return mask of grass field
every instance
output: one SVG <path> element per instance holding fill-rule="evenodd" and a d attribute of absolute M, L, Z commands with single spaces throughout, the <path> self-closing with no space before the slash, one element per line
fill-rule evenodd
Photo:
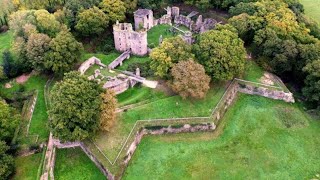
<path fill-rule="evenodd" d="M 137 103 L 145 102 L 145 103 L 154 101 L 167 97 L 165 94 L 159 91 L 155 91 L 149 88 L 141 86 L 136 86 L 134 87 L 129 89 L 123 93 L 119 94 L 117 97 L 119 107 Z"/>
<path fill-rule="evenodd" d="M 319 24 L 320 22 L 320 1 L 318 0 L 300 0 L 300 1 L 303 5 L 305 10 L 305 14 L 307 15 L 318 22 Z"/>
<path fill-rule="evenodd" d="M 174 34 L 168 31 L 171 27 L 170 25 L 162 24 L 163 25 L 159 25 L 152 28 L 148 31 L 148 45 L 152 45 L 157 46 L 159 45 L 159 38 L 161 34 L 164 40 L 164 38 L 169 38 L 174 36 Z"/>
<path fill-rule="evenodd" d="M 135 56 L 131 56 L 129 59 L 124 61 L 122 65 L 123 66 L 118 66 L 117 69 L 122 70 L 127 70 L 129 65 L 132 64 L 137 63 L 141 62 L 139 63 L 143 63 L 151 61 L 150 57 L 147 56 L 143 57 Z"/>
<path fill-rule="evenodd" d="M 105 55 L 107 54 L 97 53 L 83 53 L 80 59 L 81 59 L 81 62 L 85 61 L 94 56 L 101 60 L 102 63 L 106 65 L 110 64 L 111 62 L 117 58 L 120 54 L 121 53 L 116 52 L 112 52 L 112 53 Z"/>
<path fill-rule="evenodd" d="M 260 78 L 264 75 L 264 71 L 260 66 L 256 64 L 256 62 L 249 60 L 251 61 L 246 61 L 245 71 L 244 78 L 246 80 L 256 82 L 260 82 Z"/>
<path fill-rule="evenodd" d="M 129 164 L 123 179 L 240 179 L 310 179 L 315 177 L 315 175 L 320 173 L 320 163 L 319 159 L 320 149 L 320 139 L 319 135 L 320 125 L 320 121 L 312 119 L 299 108 L 297 104 L 292 105 L 281 101 L 272 100 L 261 97 L 241 94 L 237 102 L 231 106 L 217 129 L 214 133 L 201 133 L 157 136 L 147 136 L 142 141 Z"/>
<path fill-rule="evenodd" d="M 70 180 L 74 179 L 81 180 L 102 180 L 106 179 L 105 177 L 95 165 L 83 151 L 79 148 L 70 148 L 68 149 L 58 149 L 57 151 L 56 158 L 54 175 L 57 180 L 61 179 L 62 180 Z"/>
<path fill-rule="evenodd" d="M 179 96 L 164 96 L 164 94 L 158 93 L 153 94 L 149 97 L 151 102 L 142 105 L 126 111 L 120 114 L 116 123 L 114 127 L 110 132 L 106 133 L 101 133 L 95 138 L 95 142 L 110 159 L 114 159 L 119 151 L 124 141 L 128 135 L 137 120 L 141 120 L 163 118 L 200 117 L 206 117 L 210 115 L 213 109 L 218 102 L 222 96 L 225 90 L 224 85 L 217 85 L 210 90 L 205 98 L 201 100 L 184 100 Z M 121 94 L 120 98 L 120 102 L 126 102 L 122 99 L 129 98 L 135 99 L 135 96 L 123 95 L 123 98 Z M 134 91 L 134 95 L 138 95 L 140 93 L 138 91 Z M 145 88 L 143 91 L 147 91 Z"/>
<path fill-rule="evenodd" d="M 2 64 L 2 60 L 3 52 L 8 49 L 10 49 L 11 45 L 13 41 L 13 32 L 9 31 L 8 31 L 4 33 L 0 33 L 0 64 Z"/>
<path fill-rule="evenodd" d="M 47 139 L 49 132 L 47 125 L 48 119 L 47 111 L 45 102 L 44 93 L 44 87 L 46 83 L 47 79 L 46 77 L 39 76 L 33 75 L 35 76 L 30 77 L 27 82 L 22 85 L 24 86 L 26 91 L 38 90 L 38 96 L 34 112 L 32 118 L 29 130 L 29 134 L 35 135 L 39 135 L 39 141 L 41 142 L 47 140 Z M 5 89 L 3 84 L 4 83 L 0 84 L 0 90 L 4 93 L 11 94 L 15 92 L 19 89 L 19 84 L 15 83 L 13 83 L 13 87 L 9 89 Z"/>
<path fill-rule="evenodd" d="M 32 180 L 36 179 L 41 159 L 42 153 L 39 153 L 24 157 L 19 157 L 15 158 L 16 171 L 14 176 L 13 179 L 16 180 Z"/>

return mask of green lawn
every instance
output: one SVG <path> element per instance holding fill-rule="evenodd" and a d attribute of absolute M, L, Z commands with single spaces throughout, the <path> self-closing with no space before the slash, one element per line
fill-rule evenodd
<path fill-rule="evenodd" d="M 143 63 L 151 61 L 150 57 L 147 56 L 143 57 L 135 56 L 131 56 L 130 58 L 124 61 L 123 62 L 122 66 L 118 66 L 117 69 L 122 70 L 127 70 L 129 65 L 132 64 L 137 63 L 141 62 L 139 63 Z"/>
<path fill-rule="evenodd" d="M 3 52 L 8 49 L 10 49 L 11 45 L 13 41 L 13 32 L 9 31 L 8 31 L 4 33 L 0 33 L 0 64 L 2 64 L 2 60 Z"/>
<path fill-rule="evenodd" d="M 41 142 L 47 140 L 48 134 L 49 136 L 49 131 L 47 126 L 48 118 L 44 95 L 44 87 L 47 81 L 47 78 L 45 77 L 35 75 L 31 77 L 30 77 L 27 82 L 26 82 L 22 85 L 24 86 L 26 91 L 38 90 L 38 96 L 34 112 L 32 118 L 29 130 L 29 134 L 34 135 L 39 135 L 39 141 Z M 2 92 L 7 94 L 11 94 L 15 92 L 19 89 L 19 84 L 15 83 L 14 83 L 12 88 L 8 89 L 4 89 L 4 83 L 2 83 L 0 88 Z"/>
<path fill-rule="evenodd" d="M 16 170 L 15 174 L 13 178 L 15 180 L 32 180 L 36 179 L 38 171 L 38 170 L 41 160 L 42 153 L 36 153 L 38 154 L 29 155 L 31 156 L 19 157 L 15 158 L 15 162 Z"/>
<path fill-rule="evenodd" d="M 108 65 L 120 55 L 122 53 L 115 52 L 113 52 L 109 54 L 95 53 L 83 53 L 81 56 L 81 62 L 85 61 L 90 58 L 94 56 L 101 60 L 102 63 L 106 65 Z"/>
<path fill-rule="evenodd" d="M 165 37 L 166 38 L 173 37 L 174 35 L 173 33 L 169 32 L 169 30 L 171 27 L 170 25 L 162 24 L 163 25 L 158 25 L 152 28 L 148 31 L 148 45 L 152 45 L 157 46 L 159 45 L 159 38 L 161 34 L 164 40 Z"/>
<path fill-rule="evenodd" d="M 114 160 L 120 150 L 123 143 L 137 120 L 141 120 L 163 118 L 171 118 L 194 117 L 208 117 L 222 96 L 225 91 L 224 85 L 219 84 L 221 85 L 217 85 L 209 91 L 205 99 L 199 100 L 184 100 L 179 96 L 169 96 L 165 97 L 160 93 L 156 93 L 150 96 L 151 102 L 137 107 L 124 112 L 119 115 L 117 121 L 111 131 L 107 133 L 103 132 L 99 133 L 95 139 L 96 144 L 100 147 L 105 154 L 112 160 Z M 125 96 L 129 96 L 127 95 L 120 95 L 120 103 L 125 101 L 123 100 Z M 139 94 L 136 90 L 132 90 L 135 96 Z M 134 99 L 134 96 L 131 97 Z"/>
<path fill-rule="evenodd" d="M 249 61 L 246 61 L 245 70 L 244 79 L 250 81 L 256 82 L 260 82 L 260 78 L 264 75 L 264 71 L 260 66 L 256 64 L 257 63 L 251 60 L 247 60 Z"/>
<path fill-rule="evenodd" d="M 67 149 L 59 149 L 57 150 L 55 166 L 54 173 L 55 179 L 60 180 L 58 179 L 65 180 L 70 180 L 74 179 L 81 180 L 97 180 L 101 179 L 102 180 L 106 179 L 106 178 L 102 173 L 89 158 L 80 148 L 71 148 Z"/>
<path fill-rule="evenodd" d="M 117 98 L 119 107 L 132 104 L 144 102 L 150 102 L 154 101 L 167 97 L 165 94 L 159 91 L 155 91 L 149 88 L 141 86 L 136 86 L 134 87 L 129 89 L 123 93 L 117 95 Z"/>
<path fill-rule="evenodd" d="M 201 133 L 155 136 L 148 136 L 143 139 L 132 159 L 126 171 L 123 179 L 240 179 L 310 179 L 315 178 L 315 175 L 320 173 L 320 163 L 319 159 L 320 149 L 320 138 L 319 134 L 320 126 L 320 121 L 311 119 L 297 104 L 292 105 L 281 101 L 273 100 L 261 97 L 240 94 L 237 102 L 231 106 L 217 129 L 214 133 Z"/>
<path fill-rule="evenodd" d="M 318 0 L 301 0 L 299 1 L 303 4 L 305 11 L 306 15 L 307 15 L 315 20 L 319 23 L 320 23 L 320 1 Z"/>

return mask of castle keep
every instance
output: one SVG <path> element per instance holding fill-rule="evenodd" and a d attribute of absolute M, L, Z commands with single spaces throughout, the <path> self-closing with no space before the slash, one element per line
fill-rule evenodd
<path fill-rule="evenodd" d="M 118 23 L 118 22 L 113 26 L 114 40 L 116 50 L 121 51 L 119 52 L 131 51 L 132 54 L 142 56 L 147 54 L 148 53 L 147 42 L 147 31 L 143 29 L 139 31 L 134 31 L 131 24 L 129 23 Z"/>

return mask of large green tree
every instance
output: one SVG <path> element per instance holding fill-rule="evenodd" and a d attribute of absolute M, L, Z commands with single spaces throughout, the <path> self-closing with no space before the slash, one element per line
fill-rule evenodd
<path fill-rule="evenodd" d="M 34 14 L 36 18 L 37 24 L 37 25 L 39 32 L 44 33 L 50 36 L 51 37 L 55 37 L 55 36 L 60 30 L 61 25 L 60 25 L 59 21 L 57 21 L 54 15 L 45 10 L 36 10 Z"/>
<path fill-rule="evenodd" d="M 29 63 L 32 64 L 32 67 L 37 70 L 42 71 L 45 69 L 45 52 L 46 54 L 49 50 L 49 46 L 51 39 L 50 37 L 45 34 L 37 33 L 35 34 L 31 34 L 28 40 L 26 47 L 26 53 L 28 60 Z"/>
<path fill-rule="evenodd" d="M 106 27 L 108 22 L 107 17 L 103 11 L 96 7 L 94 7 L 83 11 L 78 14 L 77 19 L 78 19 L 77 24 L 75 27 L 77 31 L 81 32 L 82 35 L 87 36 L 94 35 L 98 35 L 103 32 Z"/>
<path fill-rule="evenodd" d="M 4 141 L 0 141 L 0 180 L 4 180 L 9 179 L 10 175 L 14 172 L 14 160 L 12 156 L 8 154 L 7 155 L 7 150 L 8 152 L 9 148 Z"/>
<path fill-rule="evenodd" d="M 184 99 L 189 97 L 192 98 L 201 98 L 205 97 L 206 94 L 210 87 L 209 85 L 210 81 L 210 76 L 206 75 L 205 70 L 202 65 L 198 64 L 198 63 L 191 59 L 190 59 L 186 61 L 181 61 L 173 66 L 172 71 L 171 69 L 172 80 L 169 84 L 173 91 L 179 94 Z"/>
<path fill-rule="evenodd" d="M 3 141 L 10 142 L 14 135 L 14 133 L 19 123 L 20 118 L 19 113 L 16 112 L 14 108 L 10 107 L 4 100 L 0 98 L 0 141 Z"/>
<path fill-rule="evenodd" d="M 91 136 L 99 129 L 100 111 L 101 98 L 100 97 L 102 90 L 100 86 L 97 82 L 88 80 L 86 76 L 82 75 L 78 72 L 72 71 L 73 72 L 66 73 L 64 79 L 56 84 L 54 86 L 51 93 L 51 109 L 49 110 L 50 120 L 50 125 L 51 131 L 53 135 L 63 140 L 67 140 L 71 141 L 78 140 L 82 140 Z"/>
<path fill-rule="evenodd" d="M 117 21 L 123 21 L 125 18 L 126 8 L 124 2 L 123 2 L 120 0 L 103 0 L 100 4 L 99 6 L 102 10 L 107 15 L 108 19 L 108 21 L 113 22 L 113 23 Z"/>
<path fill-rule="evenodd" d="M 307 99 L 309 101 L 315 103 L 319 108 L 320 106 L 320 60 L 318 59 L 319 60 L 315 60 L 307 64 L 303 69 L 304 72 L 307 73 L 307 76 L 305 80 L 305 86 L 303 89 L 303 93 Z"/>
<path fill-rule="evenodd" d="M 74 65 L 78 61 L 81 54 L 81 50 L 83 49 L 82 44 L 76 41 L 76 40 L 71 33 L 67 30 L 62 30 L 62 31 L 58 33 L 56 37 L 51 40 L 50 45 L 50 49 L 46 55 L 45 61 L 46 68 L 51 70 L 56 73 L 63 73 L 72 70 Z"/>
<path fill-rule="evenodd" d="M 238 36 L 235 29 L 229 25 L 221 26 L 216 28 L 218 29 L 206 32 L 200 35 L 197 42 L 194 46 L 194 51 L 199 62 L 205 67 L 207 74 L 211 76 L 214 80 L 229 80 L 240 74 L 244 72 L 245 59 L 246 53 L 243 42 Z"/>
<path fill-rule="evenodd" d="M 177 36 L 177 37 L 170 38 L 166 39 L 161 43 L 159 47 L 154 48 L 151 53 L 150 56 L 152 60 L 150 66 L 157 76 L 162 77 L 168 77 L 170 71 L 174 64 L 178 63 L 181 60 L 186 60 L 190 58 L 194 58 L 194 56 L 192 53 L 192 46 L 183 41 L 183 39 Z"/>

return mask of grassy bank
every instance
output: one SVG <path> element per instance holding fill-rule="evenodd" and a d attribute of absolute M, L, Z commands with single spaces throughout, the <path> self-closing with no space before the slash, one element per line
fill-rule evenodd
<path fill-rule="evenodd" d="M 84 180 L 100 180 L 106 179 L 102 173 L 100 171 L 84 152 L 79 148 L 70 148 L 68 149 L 59 149 L 57 150 L 54 176 L 55 174 L 55 179 L 60 180 L 58 179 L 65 180 L 71 179 Z"/>
<path fill-rule="evenodd" d="M 305 14 L 317 21 L 319 24 L 320 22 L 320 1 L 318 0 L 300 0 L 300 1 L 303 5 L 305 10 Z"/>
<path fill-rule="evenodd" d="M 13 178 L 15 180 L 32 180 L 36 179 L 39 166 L 41 159 L 42 153 L 36 153 L 38 154 L 29 155 L 31 156 L 19 157 L 15 158 L 16 172 Z"/>
<path fill-rule="evenodd" d="M 205 133 L 153 136 L 149 136 L 143 139 L 127 169 L 125 174 L 124 179 L 160 179 L 310 179 L 319 173 L 320 162 L 318 160 L 320 141 L 318 134 L 320 127 L 320 122 L 316 120 L 311 119 L 296 105 L 287 104 L 281 101 L 272 100 L 261 97 L 245 95 L 241 94 L 237 102 L 228 111 L 222 121 L 221 125 L 215 133 Z M 223 132 L 219 137 L 216 132 Z"/>
<path fill-rule="evenodd" d="M 8 31 L 4 33 L 0 33 L 0 64 L 2 64 L 3 58 L 2 60 L 3 52 L 6 50 L 11 48 L 11 45 L 13 41 L 13 32 L 9 31 Z"/>

